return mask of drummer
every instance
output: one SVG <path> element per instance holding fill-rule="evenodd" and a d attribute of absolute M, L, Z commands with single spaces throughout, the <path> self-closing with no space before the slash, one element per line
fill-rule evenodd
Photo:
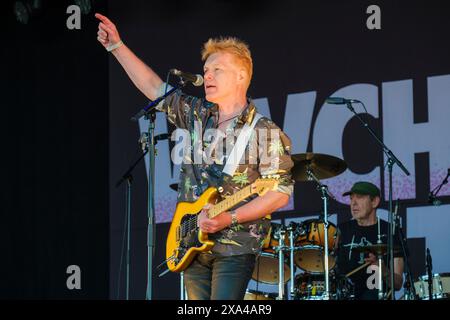
<path fill-rule="evenodd" d="M 369 265 L 378 265 L 377 257 L 372 253 L 364 253 L 356 247 L 372 245 L 377 243 L 378 237 L 378 231 L 382 235 L 381 239 L 384 244 L 387 244 L 388 223 L 382 220 L 377 220 L 376 210 L 380 203 L 380 191 L 378 187 L 369 182 L 358 182 L 353 185 L 350 191 L 345 192 L 342 196 L 350 196 L 350 208 L 353 219 L 337 226 L 341 232 L 337 261 L 338 269 L 341 274 L 346 275 L 365 264 L 368 265 L 349 276 L 355 287 L 355 299 L 360 300 L 378 300 L 378 289 L 374 287 L 375 272 L 372 268 L 368 270 Z M 394 286 L 396 291 L 402 287 L 404 262 L 402 256 L 396 251 L 394 251 Z M 385 255 L 383 271 L 383 289 L 387 288 L 385 281 L 388 270 L 387 255 Z M 398 232 L 394 238 L 394 248 L 401 245 L 397 237 Z M 378 227 L 378 221 L 381 221 L 379 229 Z"/>

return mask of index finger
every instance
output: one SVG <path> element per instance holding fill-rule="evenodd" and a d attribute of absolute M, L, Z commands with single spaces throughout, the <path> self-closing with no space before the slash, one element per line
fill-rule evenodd
<path fill-rule="evenodd" d="M 104 23 L 108 25 L 112 24 L 112 23 L 107 17 L 102 15 L 98 13 L 97 14 L 96 12 L 95 17 L 100 20 Z"/>

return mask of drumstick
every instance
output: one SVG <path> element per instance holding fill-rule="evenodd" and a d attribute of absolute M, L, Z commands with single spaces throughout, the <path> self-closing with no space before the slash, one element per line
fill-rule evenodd
<path fill-rule="evenodd" d="M 371 264 L 370 262 L 366 262 L 366 263 L 358 267 L 344 276 L 348 277 L 362 269 L 367 266 Z"/>
<path fill-rule="evenodd" d="M 387 298 L 388 300 L 391 295 L 392 291 L 391 288 L 387 294 L 386 298 Z"/>

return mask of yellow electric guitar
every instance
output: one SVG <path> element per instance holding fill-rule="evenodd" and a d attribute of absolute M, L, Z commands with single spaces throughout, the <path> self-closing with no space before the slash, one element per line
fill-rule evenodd
<path fill-rule="evenodd" d="M 178 203 L 174 215 L 168 235 L 166 245 L 166 260 L 169 270 L 173 272 L 180 272 L 187 268 L 197 253 L 209 251 L 214 245 L 214 241 L 208 240 L 208 234 L 201 232 L 197 225 L 197 218 L 203 207 L 208 204 L 211 204 L 208 213 L 210 219 L 231 208 L 243 200 L 255 194 L 262 195 L 271 190 L 274 190 L 278 184 L 278 179 L 275 177 L 259 178 L 255 182 L 223 200 L 218 203 L 219 194 L 218 190 L 213 187 L 208 188 L 194 203 L 184 202 Z"/>

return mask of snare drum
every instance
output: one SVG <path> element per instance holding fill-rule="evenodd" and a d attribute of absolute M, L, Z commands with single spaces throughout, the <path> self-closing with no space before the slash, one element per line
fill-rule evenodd
<path fill-rule="evenodd" d="M 439 274 L 434 274 L 432 279 L 433 293 L 433 299 L 450 299 L 450 273 L 441 273 Z M 414 286 L 417 294 L 420 300 L 429 300 L 428 275 L 424 275 L 420 277 L 414 282 Z"/>
<path fill-rule="evenodd" d="M 277 253 L 276 248 L 279 245 L 278 232 L 282 227 L 282 224 L 271 223 L 271 226 L 263 245 L 263 249 L 260 255 L 256 259 L 254 271 L 252 275 L 252 279 L 259 282 L 269 284 L 278 284 L 279 280 L 278 273 L 279 275 L 279 258 Z M 290 268 L 288 263 L 286 260 L 286 255 L 285 253 L 284 270 L 284 278 L 285 282 L 289 281 L 290 277 Z M 284 239 L 285 244 L 288 245 L 289 244 L 287 236 L 285 236 Z"/>
<path fill-rule="evenodd" d="M 295 252 L 294 259 L 295 264 L 300 268 L 310 273 L 324 273 L 324 249 L 325 241 L 324 224 L 322 220 L 311 219 L 303 222 L 301 229 L 302 229 L 296 239 L 295 245 L 299 249 Z M 329 251 L 328 262 L 329 270 L 332 270 L 336 266 L 335 253 L 338 243 L 338 228 L 332 223 L 328 221 L 328 247 Z"/>

